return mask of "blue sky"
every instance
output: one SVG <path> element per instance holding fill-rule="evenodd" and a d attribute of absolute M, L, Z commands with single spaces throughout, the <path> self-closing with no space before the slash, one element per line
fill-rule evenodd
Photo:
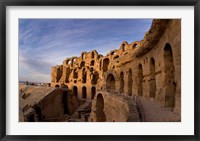
<path fill-rule="evenodd" d="M 152 19 L 20 19 L 19 22 L 19 80 L 23 81 L 42 82 L 50 82 L 51 78 L 51 67 L 53 66 L 62 64 L 63 60 L 69 57 L 76 56 L 80 56 L 81 52 L 84 51 L 88 52 L 94 49 L 96 49 L 98 53 L 105 55 L 111 50 L 119 48 L 121 42 L 126 41 L 130 43 L 134 41 L 138 41 L 143 39 L 144 35 L 149 29 L 152 23 Z"/>

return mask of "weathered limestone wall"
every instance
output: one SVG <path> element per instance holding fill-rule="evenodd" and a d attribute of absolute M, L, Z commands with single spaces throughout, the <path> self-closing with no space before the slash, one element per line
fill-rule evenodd
<path fill-rule="evenodd" d="M 27 121 L 58 121 L 62 119 L 65 115 L 69 115 L 73 114 L 75 110 L 79 107 L 79 102 L 76 96 L 70 91 L 66 88 L 51 88 L 39 86 L 20 85 L 20 90 L 19 101 L 20 105 L 19 106 L 20 112 L 19 118 L 20 116 L 20 122 Z"/>
<path fill-rule="evenodd" d="M 89 121 L 94 122 L 125 122 L 130 121 L 135 122 L 140 121 L 140 119 L 137 107 L 135 100 L 131 97 L 127 97 L 114 93 L 109 93 L 106 91 L 99 91 L 92 102 L 92 111 L 89 118 Z"/>
<path fill-rule="evenodd" d="M 41 111 L 42 119 L 44 121 L 53 121 L 61 119 L 65 115 L 69 115 L 73 114 L 75 110 L 79 107 L 79 103 L 78 100 L 74 94 L 73 96 L 69 90 L 64 90 L 64 91 L 60 89 L 55 93 L 53 93 L 51 94 L 41 101 L 39 102 L 41 103 L 37 104 L 37 107 L 40 107 Z"/>
<path fill-rule="evenodd" d="M 39 107 L 41 108 L 41 113 L 43 117 L 41 118 L 44 120 L 49 120 L 59 118 L 62 116 L 63 116 L 63 107 L 61 106 L 62 104 L 62 94 L 58 93 L 54 94 L 52 94 L 50 95 L 39 103 L 38 106 Z"/>
<path fill-rule="evenodd" d="M 90 52 L 82 52 L 81 56 L 80 57 L 76 57 L 68 58 L 64 60 L 62 65 L 60 66 L 52 67 L 52 73 L 51 75 L 52 79 L 51 83 L 51 87 L 67 87 L 73 91 L 75 90 L 73 89 L 77 89 L 76 92 L 78 98 L 81 99 L 91 99 L 93 98 L 96 91 L 98 82 L 102 79 L 102 74 L 100 71 L 100 61 L 99 59 L 103 56 L 98 54 L 96 50 L 94 50 Z M 63 69 L 64 70 L 60 71 L 62 67 Z M 87 94 L 86 95 L 86 96 L 83 95 Z"/>
<path fill-rule="evenodd" d="M 147 34 L 145 38 L 141 43 L 136 45 L 137 47 L 130 47 L 136 43 L 129 44 L 129 48 L 126 44 L 127 51 L 118 58 L 110 61 L 108 69 L 104 74 L 104 80 L 103 78 L 104 85 L 104 89 L 107 89 L 106 85 L 110 85 L 111 83 L 115 83 L 115 87 L 113 91 L 124 93 L 128 95 L 136 95 L 147 100 L 153 101 L 157 103 L 163 107 L 172 107 L 173 111 L 180 114 L 181 98 L 181 49 L 181 20 L 166 20 L 165 22 L 166 26 L 162 21 L 162 26 L 159 30 L 155 29 L 158 32 L 163 32 L 158 34 L 159 36 L 159 41 L 154 36 L 152 32 Z M 107 81 L 109 74 L 113 75 L 114 81 Z M 153 28 L 158 28 L 160 23 L 156 21 L 152 24 L 154 24 Z M 147 48 L 144 44 L 150 46 L 151 48 Z M 107 57 L 112 58 L 109 54 Z M 116 52 L 120 53 L 120 49 Z M 157 26 L 154 25 L 157 24 Z"/>

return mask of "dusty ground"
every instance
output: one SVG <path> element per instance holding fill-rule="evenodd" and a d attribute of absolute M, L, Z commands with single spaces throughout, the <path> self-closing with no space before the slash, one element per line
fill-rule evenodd
<path fill-rule="evenodd" d="M 157 105 L 154 103 L 149 101 L 143 100 L 141 98 L 142 105 L 143 105 L 145 120 L 147 122 L 179 122 L 181 121 L 180 116 L 172 112 L 171 111 L 169 108 L 162 108 Z"/>

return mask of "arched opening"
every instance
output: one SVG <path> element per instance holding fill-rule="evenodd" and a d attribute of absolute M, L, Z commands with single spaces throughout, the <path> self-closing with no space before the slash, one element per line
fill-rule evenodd
<path fill-rule="evenodd" d="M 119 55 L 116 55 L 116 57 L 115 55 L 113 59 L 115 59 L 119 58 Z"/>
<path fill-rule="evenodd" d="M 122 44 L 122 50 L 123 52 L 126 51 L 126 47 L 125 44 Z"/>
<path fill-rule="evenodd" d="M 132 76 L 132 71 L 133 70 L 129 69 L 128 78 L 128 95 L 130 95 L 131 97 L 132 93 L 132 85 L 133 81 Z"/>
<path fill-rule="evenodd" d="M 71 64 L 72 68 L 75 62 L 76 62 L 76 58 L 72 58 Z"/>
<path fill-rule="evenodd" d="M 94 52 L 91 53 L 91 57 L 93 60 L 94 56 Z"/>
<path fill-rule="evenodd" d="M 168 107 L 174 107 L 175 105 L 175 95 L 176 85 L 174 81 L 174 72 L 173 55 L 171 46 L 168 42 L 165 46 L 164 51 L 164 64 L 165 80 L 165 106 Z"/>
<path fill-rule="evenodd" d="M 155 99 L 156 93 L 156 86 L 155 71 L 155 62 L 154 58 L 151 58 L 150 61 L 150 79 L 149 83 L 150 87 L 150 98 L 151 98 Z"/>
<path fill-rule="evenodd" d="M 110 73 L 107 77 L 106 82 L 106 87 L 107 91 L 114 91 L 115 89 L 115 79 L 113 75 L 111 74 Z"/>
<path fill-rule="evenodd" d="M 93 59 L 90 64 L 90 66 L 94 66 L 95 61 Z"/>
<path fill-rule="evenodd" d="M 80 65 L 81 70 L 85 65 L 85 62 L 83 60 Z"/>
<path fill-rule="evenodd" d="M 141 64 L 139 64 L 138 69 L 138 96 L 143 96 L 143 69 Z"/>
<path fill-rule="evenodd" d="M 108 58 L 107 58 L 103 60 L 103 71 L 106 72 L 108 70 L 109 60 Z"/>
<path fill-rule="evenodd" d="M 61 87 L 57 84 L 57 85 L 54 86 L 57 88 Z"/>
<path fill-rule="evenodd" d="M 87 77 L 87 73 L 85 69 L 85 67 L 82 71 L 82 83 L 86 83 Z"/>
<path fill-rule="evenodd" d="M 105 122 L 106 121 L 106 117 L 104 113 L 104 100 L 102 94 L 98 94 L 97 98 L 96 107 L 96 114 L 97 122 Z"/>
<path fill-rule="evenodd" d="M 86 99 L 87 97 L 86 87 L 84 85 L 82 88 L 82 99 Z"/>
<path fill-rule="evenodd" d="M 78 96 L 78 90 L 77 86 L 74 86 L 73 89 L 73 93 L 77 98 Z"/>
<path fill-rule="evenodd" d="M 67 114 L 69 114 L 68 103 L 68 95 L 67 91 L 64 91 L 62 101 L 63 105 L 64 115 Z"/>
<path fill-rule="evenodd" d="M 82 56 L 82 60 L 85 60 L 85 53 L 83 53 Z"/>
<path fill-rule="evenodd" d="M 137 43 L 133 44 L 132 49 L 137 48 L 139 46 L 136 44 Z"/>
<path fill-rule="evenodd" d="M 97 84 L 99 77 L 99 73 L 96 71 L 92 71 L 91 74 L 91 84 Z"/>
<path fill-rule="evenodd" d="M 100 60 L 99 67 L 100 71 L 101 70 L 102 64 L 102 60 Z"/>
<path fill-rule="evenodd" d="M 78 74 L 77 69 L 74 69 L 73 74 L 73 78 L 78 78 Z"/>
<path fill-rule="evenodd" d="M 122 71 L 120 74 L 120 90 L 119 88 L 120 93 L 123 93 L 124 91 L 124 73 Z"/>
<path fill-rule="evenodd" d="M 96 89 L 97 88 L 93 87 L 91 89 L 91 99 L 94 99 L 96 93 Z"/>
<path fill-rule="evenodd" d="M 67 60 L 66 64 L 68 65 L 71 64 L 71 60 Z"/>
<path fill-rule="evenodd" d="M 115 55 L 117 53 L 114 51 L 110 53 L 112 54 L 110 55 Z"/>

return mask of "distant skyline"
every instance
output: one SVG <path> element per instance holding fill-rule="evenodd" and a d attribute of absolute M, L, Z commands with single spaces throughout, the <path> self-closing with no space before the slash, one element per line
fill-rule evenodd
<path fill-rule="evenodd" d="M 142 40 L 144 38 L 144 34 L 149 30 L 153 19 L 19 19 L 19 81 L 42 82 L 50 83 L 51 79 L 51 67 L 57 65 L 61 65 L 65 59 L 74 56 L 80 56 L 83 51 L 88 52 L 95 49 L 100 54 L 105 55 L 109 52 L 114 49 L 118 49 L 123 41 L 127 41 L 129 43 Z"/>

